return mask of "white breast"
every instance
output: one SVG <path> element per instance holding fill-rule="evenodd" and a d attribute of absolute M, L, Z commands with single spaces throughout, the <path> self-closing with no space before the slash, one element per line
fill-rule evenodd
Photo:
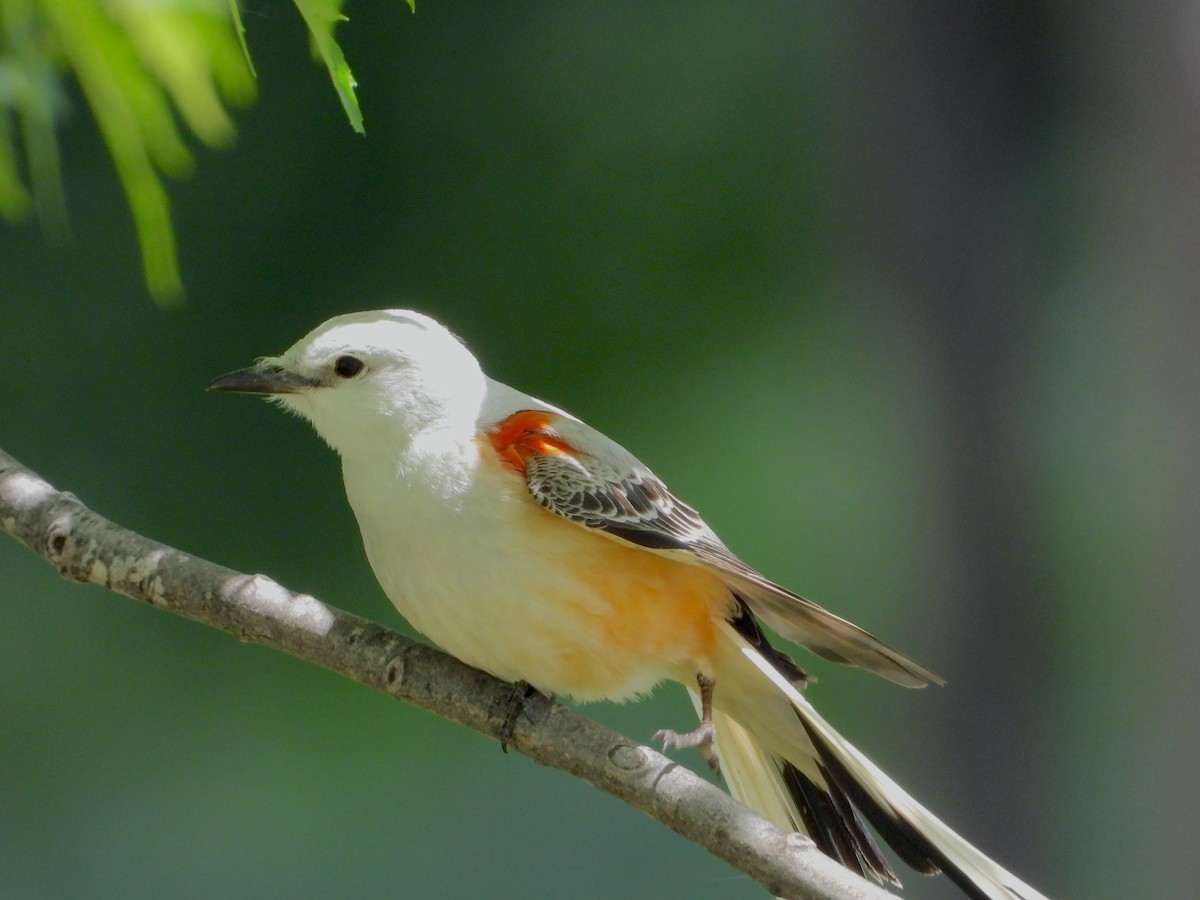
<path fill-rule="evenodd" d="M 604 616 L 604 602 L 555 558 L 554 547 L 532 545 L 528 517 L 544 515 L 531 501 L 521 481 L 495 465 L 485 465 L 473 442 L 448 455 L 441 446 L 435 454 L 421 453 L 418 446 L 398 460 L 391 471 L 373 471 L 349 461 L 343 466 L 348 497 L 359 521 L 369 562 L 386 594 L 409 623 L 459 659 L 509 681 L 524 680 L 546 692 L 588 696 L 572 673 L 564 672 L 564 654 L 576 659 L 591 633 L 582 619 Z M 594 696 L 626 695 L 650 689 L 664 672 L 628 672 L 621 682 L 607 685 Z M 603 647 L 582 650 L 600 657 Z"/>

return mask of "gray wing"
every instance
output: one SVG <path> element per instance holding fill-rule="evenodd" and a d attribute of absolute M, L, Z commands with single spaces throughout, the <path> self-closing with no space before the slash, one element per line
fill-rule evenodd
<path fill-rule="evenodd" d="M 732 556 L 695 510 L 674 496 L 652 472 L 642 469 L 623 470 L 590 456 L 562 453 L 528 455 L 525 460 L 525 476 L 528 489 L 539 504 L 554 513 L 584 526 L 600 530 L 644 547 L 657 550 L 684 550 L 699 555 Z"/>
<path fill-rule="evenodd" d="M 520 457 L 529 494 L 544 508 L 572 522 L 655 552 L 684 557 L 721 573 L 732 591 L 745 600 L 753 611 L 780 634 L 835 662 L 859 666 L 909 688 L 944 682 L 939 676 L 857 626 L 769 580 L 742 562 L 728 549 L 694 509 L 675 496 L 656 475 L 620 447 L 575 419 L 559 419 L 543 423 L 536 433 L 524 432 L 509 445 Z"/>

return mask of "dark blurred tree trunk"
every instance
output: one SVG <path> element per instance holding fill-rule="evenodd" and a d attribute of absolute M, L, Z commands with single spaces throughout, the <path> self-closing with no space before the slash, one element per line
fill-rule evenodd
<path fill-rule="evenodd" d="M 1076 869 L 1116 869 L 1118 856 L 1156 862 L 1155 896 L 1180 893 L 1200 877 L 1181 825 L 1195 817 L 1196 769 L 1179 785 L 1178 748 L 1200 746 L 1194 714 L 1200 689 L 1195 655 L 1200 554 L 1200 174 L 1200 9 L 1191 3 L 1060 7 L 1031 4 L 982 7 L 925 3 L 896 6 L 877 27 L 879 52 L 865 84 L 882 87 L 862 136 L 889 165 L 860 173 L 876 219 L 875 264 L 920 310 L 937 349 L 947 430 L 943 443 L 954 503 L 951 533 L 957 535 L 954 614 L 945 624 L 965 657 L 942 667 L 954 688 L 944 695 L 954 770 L 964 796 L 996 798 L 990 822 L 973 817 L 969 833 L 1000 859 L 1041 857 L 1046 873 L 1072 855 Z M 1127 822 L 1095 822 L 1087 833 L 1051 837 L 1014 824 L 1059 777 L 1083 765 L 1102 782 L 1069 790 L 1114 791 L 1147 812 L 1147 830 L 1130 835 Z M 1032 475 L 1039 444 L 1065 471 L 1082 470 L 1082 481 L 1051 490 L 1071 517 L 1089 509 L 1109 522 L 1069 521 L 1044 547 L 1048 474 Z M 1087 595 L 1088 579 L 1064 572 L 1064 548 L 1092 555 L 1090 583 L 1102 582 L 1114 545 L 1146 583 Z M 1121 670 L 1148 660 L 1181 721 L 1162 730 L 1173 716 L 1121 677 Z M 1096 408 L 1066 411 L 1053 406 L 1057 385 L 1035 382 L 1038 369 L 1056 379 L 1096 377 L 1095 389 L 1071 397 Z M 1073 300 L 1064 320 L 1083 335 L 1071 348 L 1042 341 L 1043 329 Z M 1105 429 L 1129 409 L 1148 433 L 1118 436 Z M 1111 654 L 1108 671 L 1067 672 L 1069 665 Z M 1021 408 L 1055 432 L 1031 439 Z M 1121 760 L 1137 759 L 1144 773 L 1126 785 Z M 1078 413 L 1073 432 L 1053 421 L 1062 412 Z M 1030 772 L 1029 759 L 1057 760 L 1048 772 Z M 1105 730 L 1111 743 L 1107 760 L 1096 759 Z M 1046 605 L 1057 601 L 1076 604 L 1066 616 Z M 1081 708 L 1077 721 L 1046 721 Z M 1151 625 L 1155 610 L 1179 610 Z M 1054 290 L 1066 269 L 1070 288 Z M 1083 806 L 1064 786 L 1063 800 Z M 1067 682 L 1085 694 L 1066 696 Z"/>
<path fill-rule="evenodd" d="M 945 624 L 964 658 L 940 663 L 952 686 L 941 705 L 949 737 L 944 762 L 953 767 L 964 798 L 972 797 L 994 817 L 986 822 L 973 812 L 968 833 L 1000 860 L 1036 855 L 1016 846 L 1033 840 L 1011 825 L 1014 811 L 1036 808 L 1036 783 L 1027 772 L 1029 735 L 1013 731 L 1013 724 L 1029 720 L 1028 705 L 1037 703 L 1041 671 L 1051 650 L 1030 605 L 1039 602 L 1031 588 L 1018 447 L 1014 446 L 1011 412 L 1038 298 L 1027 290 L 1041 265 L 1039 236 L 1029 232 L 1031 186 L 1025 182 L 1051 103 L 1036 43 L 1033 5 L 986 7 L 926 3 L 894 6 L 891 20 L 879 25 L 880 48 L 906 48 L 902 55 L 878 56 L 869 81 L 892 92 L 878 95 L 872 139 L 887 147 L 872 154 L 891 163 L 871 173 L 868 198 L 877 216 L 877 266 L 905 297 L 918 304 L 935 347 L 948 433 L 941 439 L 954 507 L 951 534 L 957 536 L 950 615 Z M 952 808 L 941 810 L 951 823 L 964 821 Z"/>
<path fill-rule="evenodd" d="M 1113 255 L 1128 262 L 1141 277 L 1125 303 L 1161 317 L 1156 357 L 1140 361 L 1150 373 L 1154 407 L 1160 417 L 1153 432 L 1142 436 L 1165 471 L 1156 474 L 1168 491 L 1145 500 L 1158 544 L 1150 556 L 1155 565 L 1144 591 L 1128 599 L 1138 621 L 1139 657 L 1153 659 L 1154 692 L 1125 688 L 1126 707 L 1112 716 L 1138 743 L 1136 758 L 1149 782 L 1123 788 L 1126 794 L 1135 789 L 1152 825 L 1141 862 L 1157 873 L 1150 891 L 1166 897 L 1193 894 L 1200 879 L 1200 860 L 1193 849 L 1195 829 L 1200 819 L 1200 723 L 1195 712 L 1200 704 L 1200 532 L 1200 6 L 1192 0 L 1169 0 L 1143 5 L 1108 4 L 1090 17 L 1091 63 L 1103 77 L 1109 119 L 1122 125 L 1112 153 L 1126 168 L 1115 175 L 1132 185 L 1129 221 L 1113 235 Z"/>

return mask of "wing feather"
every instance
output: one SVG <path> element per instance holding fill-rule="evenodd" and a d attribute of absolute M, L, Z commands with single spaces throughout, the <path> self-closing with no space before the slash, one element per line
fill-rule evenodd
<path fill-rule="evenodd" d="M 523 474 L 531 496 L 547 510 L 577 524 L 652 551 L 665 553 L 720 572 L 731 586 L 767 624 L 783 636 L 834 662 L 857 665 L 909 688 L 944 682 L 937 674 L 848 621 L 770 581 L 737 558 L 693 509 L 673 494 L 657 476 L 624 449 L 581 422 L 566 415 L 545 410 L 526 410 L 510 415 L 488 433 L 501 458 Z"/>

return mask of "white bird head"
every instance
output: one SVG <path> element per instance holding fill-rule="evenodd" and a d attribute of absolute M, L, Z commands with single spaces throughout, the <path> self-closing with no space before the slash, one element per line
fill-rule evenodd
<path fill-rule="evenodd" d="M 344 457 L 355 452 L 364 440 L 383 439 L 405 445 L 422 433 L 449 428 L 473 429 L 487 394 L 487 381 L 473 355 L 448 329 L 426 315 L 406 310 L 379 310 L 340 315 L 323 323 L 278 357 L 263 357 L 254 366 L 223 375 L 209 384 L 208 389 L 266 395 L 308 419 L 320 435 Z"/>

